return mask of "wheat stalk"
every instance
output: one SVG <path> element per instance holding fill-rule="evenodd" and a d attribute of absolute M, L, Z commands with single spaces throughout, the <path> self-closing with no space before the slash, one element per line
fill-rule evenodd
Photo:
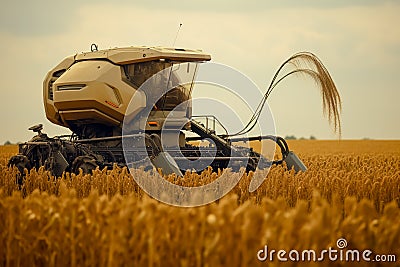
<path fill-rule="evenodd" d="M 341 99 L 339 93 L 333 80 L 327 69 L 318 57 L 309 52 L 299 52 L 292 56 L 283 63 L 275 74 L 267 91 L 266 98 L 267 98 L 274 88 L 285 78 L 293 74 L 305 75 L 311 77 L 316 83 L 321 91 L 322 97 L 324 115 L 327 115 L 329 121 L 334 127 L 334 131 L 338 133 L 341 137 L 341 121 L 340 117 L 341 107 Z M 288 64 L 295 68 L 281 75 L 281 72 Z"/>

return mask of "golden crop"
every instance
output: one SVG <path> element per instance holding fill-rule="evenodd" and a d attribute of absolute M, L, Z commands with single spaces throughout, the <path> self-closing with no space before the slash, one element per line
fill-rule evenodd
<path fill-rule="evenodd" d="M 223 198 L 215 203 L 196 208 L 180 208 L 167 205 L 150 198 L 136 184 L 127 170 L 116 167 L 112 170 L 96 170 L 93 175 L 67 174 L 57 180 L 43 169 L 31 171 L 21 188 L 15 184 L 16 170 L 5 167 L 8 159 L 16 151 L 16 147 L 0 147 L 0 266 L 282 266 L 319 266 L 317 262 L 259 262 L 256 253 L 266 245 L 272 249 L 311 249 L 320 250 L 336 246 L 337 238 L 346 238 L 349 249 L 368 249 L 381 254 L 397 254 L 397 265 L 400 259 L 400 141 L 294 141 L 289 144 L 300 156 L 308 167 L 307 172 L 296 174 L 280 166 L 273 167 L 261 187 L 255 192 L 249 194 L 248 189 L 252 174 L 244 175 L 236 187 Z M 187 173 L 183 179 L 172 176 L 167 177 L 171 182 L 192 186 L 207 183 L 217 178 L 217 174 L 206 171 L 200 175 Z M 363 263 L 352 262 L 326 261 L 323 266 L 363 266 Z M 396 266 L 395 262 L 379 264 L 375 262 L 367 266 Z"/>

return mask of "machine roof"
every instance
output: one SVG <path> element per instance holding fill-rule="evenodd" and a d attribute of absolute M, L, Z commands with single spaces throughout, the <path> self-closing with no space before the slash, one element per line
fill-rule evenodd
<path fill-rule="evenodd" d="M 205 54 L 200 50 L 178 48 L 160 47 L 145 47 L 147 46 L 136 47 L 132 46 L 132 47 L 119 48 L 115 48 L 103 50 L 89 52 L 85 52 L 76 55 L 75 60 L 102 59 L 107 59 L 116 64 L 131 64 L 131 63 L 148 61 L 162 59 L 166 59 L 188 61 L 208 61 L 212 58 L 209 54 Z"/>

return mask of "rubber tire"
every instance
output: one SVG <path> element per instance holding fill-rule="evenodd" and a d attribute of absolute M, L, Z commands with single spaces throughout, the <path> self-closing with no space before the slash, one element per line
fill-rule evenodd
<path fill-rule="evenodd" d="M 93 171 L 99 166 L 97 163 L 95 158 L 91 156 L 85 155 L 83 156 L 79 156 L 75 158 L 72 164 L 72 172 L 79 174 L 80 172 L 79 168 L 80 169 L 82 169 L 83 174 L 92 174 Z"/>
<path fill-rule="evenodd" d="M 25 155 L 17 154 L 19 155 L 12 156 L 9 161 L 7 165 L 10 167 L 14 166 L 17 167 L 20 173 L 17 177 L 17 183 L 22 186 L 23 178 L 25 176 L 25 172 L 24 169 L 26 169 L 29 171 L 31 168 L 29 160 Z"/>

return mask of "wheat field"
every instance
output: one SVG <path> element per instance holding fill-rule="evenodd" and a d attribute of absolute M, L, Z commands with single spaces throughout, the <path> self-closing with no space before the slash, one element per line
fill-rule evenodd
<path fill-rule="evenodd" d="M 336 141 L 298 140 L 289 142 L 290 148 L 295 151 L 308 167 L 307 172 L 301 173 L 286 170 L 284 166 L 276 166 L 272 168 L 263 184 L 253 193 L 247 192 L 253 173 L 244 175 L 234 189 L 221 199 L 211 204 L 195 208 L 182 208 L 170 206 L 153 199 L 142 191 L 125 168 L 96 170 L 92 175 L 65 174 L 60 178 L 51 177 L 44 169 L 32 170 L 21 187 L 15 183 L 17 171 L 6 166 L 9 157 L 17 152 L 17 146 L 0 146 L 0 266 L 400 266 L 400 141 Z M 321 250 L 336 246 L 336 242 L 340 237 L 348 240 L 346 249 L 371 250 L 376 254 L 396 255 L 397 262 L 362 262 L 329 261 L 326 257 L 323 262 L 279 261 L 275 258 L 271 261 L 260 262 L 257 258 L 257 252 L 267 246 L 276 250 Z M 186 173 L 183 179 L 171 176 L 165 178 L 191 187 L 214 180 L 220 175 L 209 170 L 199 175 Z M 251 143 L 255 150 L 259 149 L 259 143 Z"/>

